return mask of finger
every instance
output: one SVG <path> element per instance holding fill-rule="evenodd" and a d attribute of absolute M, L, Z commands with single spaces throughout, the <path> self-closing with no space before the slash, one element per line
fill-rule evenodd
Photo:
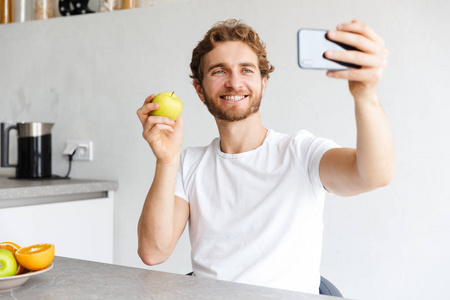
<path fill-rule="evenodd" d="M 144 131 L 142 134 L 143 138 L 149 142 L 151 144 L 156 141 L 160 139 L 162 134 L 172 134 L 174 133 L 174 129 L 170 126 L 162 124 L 156 124 L 148 131 Z"/>
<path fill-rule="evenodd" d="M 182 115 L 180 115 L 175 121 L 175 127 L 183 127 L 183 122 Z"/>
<path fill-rule="evenodd" d="M 149 103 L 151 103 L 155 96 L 155 94 L 153 94 L 147 97 L 146 98 L 142 106 L 137 110 L 137 114 L 141 120 L 142 122 L 141 116 L 144 117 L 146 116 L 144 115 L 150 113 L 148 112 L 150 111 L 146 112 L 146 105 Z"/>
<path fill-rule="evenodd" d="M 157 103 L 147 103 L 145 104 L 137 110 L 137 114 L 140 115 L 148 115 L 150 112 L 155 110 L 159 108 L 159 104 Z"/>
<path fill-rule="evenodd" d="M 359 22 L 358 20 L 355 20 L 350 23 L 346 23 L 335 26 L 338 31 L 343 31 L 355 33 L 362 35 L 373 41 L 378 44 L 383 45 L 384 45 L 384 41 L 378 33 L 372 28 L 368 25 L 364 23 Z"/>
<path fill-rule="evenodd" d="M 145 133 L 145 131 L 150 131 L 154 126 L 158 124 L 165 125 L 172 127 L 175 125 L 175 122 L 172 120 L 168 118 L 160 116 L 149 116 L 146 121 L 143 125 L 143 129 Z"/>
<path fill-rule="evenodd" d="M 366 82 L 378 82 L 381 78 L 383 73 L 381 69 L 365 68 L 360 69 L 351 69 L 336 71 L 328 71 L 327 76 L 334 78 L 347 80 L 351 81 Z"/>
<path fill-rule="evenodd" d="M 344 31 L 328 31 L 327 36 L 330 40 L 352 46 L 364 52 L 373 53 L 378 53 L 381 47 L 371 40 L 366 37 L 362 35 L 348 32 Z"/>
<path fill-rule="evenodd" d="M 144 105 L 140 108 L 137 110 L 137 114 L 142 123 L 144 123 L 147 119 L 150 113 L 155 110 L 159 108 L 159 104 L 157 103 L 144 103 Z"/>
<path fill-rule="evenodd" d="M 153 126 L 149 132 L 152 133 L 156 133 L 165 132 L 172 133 L 174 132 L 174 128 L 171 126 L 164 124 L 162 124 L 158 123 Z"/>
<path fill-rule="evenodd" d="M 328 50 L 323 54 L 327 59 L 336 60 L 334 61 L 344 62 L 366 67 L 380 67 L 384 69 L 386 67 L 387 61 L 381 57 L 366 53 L 358 51 L 336 51 Z"/>
<path fill-rule="evenodd" d="M 144 105 L 151 102 L 153 100 L 155 96 L 155 94 L 153 94 L 149 96 L 145 99 L 144 104 Z"/>

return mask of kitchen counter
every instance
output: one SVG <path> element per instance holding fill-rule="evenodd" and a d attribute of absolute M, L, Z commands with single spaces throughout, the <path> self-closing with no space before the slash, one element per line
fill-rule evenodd
<path fill-rule="evenodd" d="M 114 212 L 115 192 L 118 187 L 117 182 L 100 180 L 72 179 L 18 180 L 0 176 L 0 215 L 1 241 L 14 241 L 20 245 L 24 245 L 49 241 L 56 245 L 56 254 L 62 256 L 97 261 L 107 263 L 113 263 L 114 233 Z"/>
<path fill-rule="evenodd" d="M 0 208 L 14 207 L 21 206 L 77 200 L 105 197 L 108 191 L 114 191 L 118 189 L 118 183 L 114 181 L 79 179 L 58 179 L 22 180 L 10 179 L 5 176 L 0 176 Z"/>
<path fill-rule="evenodd" d="M 142 269 L 60 257 L 55 257 L 53 269 L 30 278 L 25 284 L 13 290 L 5 291 L 0 291 L 0 298 L 8 297 L 12 299 L 120 299 L 208 299 L 289 299 L 314 300 L 341 299 L 333 297 L 300 293 L 296 292 L 235 283 Z"/>

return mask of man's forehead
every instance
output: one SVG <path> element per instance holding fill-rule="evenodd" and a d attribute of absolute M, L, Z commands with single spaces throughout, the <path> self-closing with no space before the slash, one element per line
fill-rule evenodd
<path fill-rule="evenodd" d="M 216 65 L 220 64 L 225 65 L 235 64 L 242 65 L 253 65 L 257 66 L 258 58 L 256 54 L 248 45 L 243 42 L 239 41 L 228 41 L 226 42 L 218 42 L 214 48 L 208 53 L 204 57 L 204 61 L 206 66 Z"/>

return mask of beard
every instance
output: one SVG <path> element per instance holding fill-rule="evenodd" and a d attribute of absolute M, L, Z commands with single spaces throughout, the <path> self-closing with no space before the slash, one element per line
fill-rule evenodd
<path fill-rule="evenodd" d="M 254 94 L 252 93 L 248 95 L 249 106 L 244 110 L 240 110 L 235 107 L 227 108 L 219 107 L 213 100 L 205 91 L 202 87 L 205 101 L 204 103 L 207 107 L 210 113 L 216 118 L 224 121 L 231 122 L 235 122 L 243 120 L 247 118 L 253 114 L 259 111 L 261 101 L 262 97 L 262 92 Z"/>

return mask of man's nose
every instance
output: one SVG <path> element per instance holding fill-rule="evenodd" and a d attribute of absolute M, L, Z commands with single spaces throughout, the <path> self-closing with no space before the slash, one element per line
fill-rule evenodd
<path fill-rule="evenodd" d="M 226 83 L 227 87 L 232 88 L 235 90 L 238 90 L 242 88 L 243 86 L 243 80 L 239 73 L 232 72 L 234 73 L 230 73 L 228 79 Z"/>

